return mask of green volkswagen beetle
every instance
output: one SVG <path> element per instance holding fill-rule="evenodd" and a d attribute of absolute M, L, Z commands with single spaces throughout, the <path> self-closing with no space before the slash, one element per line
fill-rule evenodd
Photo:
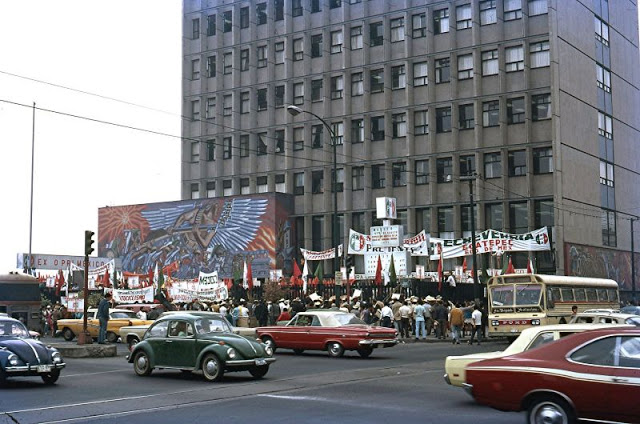
<path fill-rule="evenodd" d="M 129 363 L 133 363 L 135 373 L 140 376 L 148 376 L 154 368 L 163 369 L 176 369 L 185 372 L 194 372 L 200 370 L 207 381 L 220 381 L 226 371 L 249 371 L 254 378 L 262 378 L 268 371 L 269 365 L 275 361 L 272 348 L 253 339 L 234 334 L 227 321 L 218 314 L 211 314 L 205 317 L 186 314 L 168 315 L 157 320 L 145 333 L 141 342 L 136 344 L 128 358 Z"/>

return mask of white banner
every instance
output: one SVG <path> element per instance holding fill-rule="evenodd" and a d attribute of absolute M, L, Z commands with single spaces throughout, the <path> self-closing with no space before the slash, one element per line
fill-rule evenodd
<path fill-rule="evenodd" d="M 118 303 L 152 303 L 154 299 L 154 290 L 153 286 L 138 289 L 123 290 L 119 289 L 112 290 L 114 301 Z"/>
<path fill-rule="evenodd" d="M 406 277 L 408 274 L 408 269 L 407 265 L 410 257 L 406 251 L 398 251 L 400 252 L 378 253 L 369 253 L 365 254 L 365 274 L 366 278 L 374 278 L 376 273 L 378 258 L 379 256 L 381 261 L 383 278 L 386 272 L 388 272 L 392 256 L 393 256 L 396 275 L 398 277 Z"/>
<path fill-rule="evenodd" d="M 207 274 L 200 271 L 198 281 L 202 289 L 208 288 L 214 288 L 218 283 L 218 274 L 216 270 L 212 273 Z"/>
<path fill-rule="evenodd" d="M 372 243 L 372 239 L 371 235 L 362 234 L 350 229 L 349 235 L 348 254 L 353 254 L 362 255 L 370 253 L 386 253 L 407 251 L 413 256 L 428 256 L 428 245 L 429 237 L 424 230 L 419 233 L 415 236 L 404 240 L 402 246 L 388 247 L 374 247 Z"/>
<path fill-rule="evenodd" d="M 323 251 L 312 251 L 301 248 L 300 249 L 305 260 L 314 261 L 333 259 L 335 255 L 335 248 L 328 249 Z M 343 247 L 341 243 L 338 248 L 338 256 L 341 258 Z"/>
<path fill-rule="evenodd" d="M 479 254 L 496 252 L 500 251 L 504 252 L 523 251 L 543 251 L 550 250 L 550 240 L 548 234 L 547 227 L 542 228 L 528 233 L 520 234 L 515 234 L 505 233 L 494 230 L 487 230 L 476 234 L 476 253 Z M 430 260 L 439 260 L 438 249 L 434 248 L 438 244 L 442 246 L 442 255 L 443 259 L 449 259 L 464 256 L 472 255 L 472 248 L 471 237 L 456 239 L 443 239 L 431 237 L 430 242 L 434 247 L 433 251 L 435 254 L 431 255 Z"/>

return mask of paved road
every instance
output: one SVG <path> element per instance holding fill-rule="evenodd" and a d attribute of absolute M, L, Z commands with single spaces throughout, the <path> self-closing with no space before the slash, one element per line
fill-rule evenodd
<path fill-rule="evenodd" d="M 447 385 L 442 378 L 445 355 L 503 349 L 506 344 L 488 343 L 481 346 L 453 345 L 446 343 L 407 343 L 388 349 L 376 350 L 370 358 L 364 359 L 348 351 L 344 358 L 334 359 L 321 352 L 296 355 L 283 349 L 276 353 L 277 361 L 263 380 L 256 381 L 247 373 L 229 373 L 221 383 L 207 383 L 198 375 L 185 375 L 175 371 L 154 371 L 151 376 L 143 378 L 136 376 L 124 357 L 126 349 L 119 345 L 119 357 L 70 359 L 57 385 L 53 387 L 44 386 L 39 379 L 10 379 L 6 387 L 0 389 L 0 423 L 111 423 L 118 422 L 153 423 L 210 422 L 222 420 L 232 423 L 265 422 L 341 423 L 387 423 L 398 418 L 443 423 L 512 423 L 524 420 L 521 414 L 505 413 L 476 405 L 462 390 Z"/>

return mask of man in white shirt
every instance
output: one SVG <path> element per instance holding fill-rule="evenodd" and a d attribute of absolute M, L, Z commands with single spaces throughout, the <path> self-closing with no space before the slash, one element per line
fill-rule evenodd
<path fill-rule="evenodd" d="M 143 320 L 147 320 L 147 316 L 146 312 L 142 309 L 141 309 L 137 312 L 136 316 L 137 314 L 138 319 Z"/>
<path fill-rule="evenodd" d="M 408 306 L 408 301 L 405 300 L 403 304 L 399 309 L 399 314 L 401 319 L 400 322 L 400 336 L 405 338 L 409 338 L 410 326 L 410 318 L 412 311 L 411 307 Z"/>
<path fill-rule="evenodd" d="M 391 328 L 393 327 L 392 323 L 393 319 L 393 312 L 391 308 L 386 303 L 381 309 L 380 313 L 381 317 L 381 326 Z"/>
<path fill-rule="evenodd" d="M 447 279 L 447 283 L 449 287 L 449 300 L 454 302 L 457 300 L 456 297 L 456 281 L 454 275 L 453 277 L 453 273 L 449 273 L 449 275 Z"/>
<path fill-rule="evenodd" d="M 466 281 L 467 284 L 473 284 L 475 282 L 473 277 L 470 275 L 469 275 Z"/>
<path fill-rule="evenodd" d="M 468 344 L 473 345 L 474 337 L 477 333 L 477 344 L 480 345 L 480 341 L 482 336 L 482 313 L 479 308 L 479 304 L 474 306 L 474 310 L 472 314 L 472 319 L 474 327 L 473 327 L 470 340 L 469 340 Z"/>

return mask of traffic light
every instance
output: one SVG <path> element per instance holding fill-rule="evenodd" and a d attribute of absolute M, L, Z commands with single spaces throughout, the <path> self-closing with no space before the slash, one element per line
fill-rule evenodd
<path fill-rule="evenodd" d="M 89 256 L 94 250 L 92 246 L 94 242 L 93 237 L 95 234 L 94 232 L 87 230 L 85 232 L 85 256 Z"/>
<path fill-rule="evenodd" d="M 354 266 L 354 257 L 351 255 L 347 255 L 346 258 L 346 264 L 347 272 L 349 272 L 350 268 Z"/>

